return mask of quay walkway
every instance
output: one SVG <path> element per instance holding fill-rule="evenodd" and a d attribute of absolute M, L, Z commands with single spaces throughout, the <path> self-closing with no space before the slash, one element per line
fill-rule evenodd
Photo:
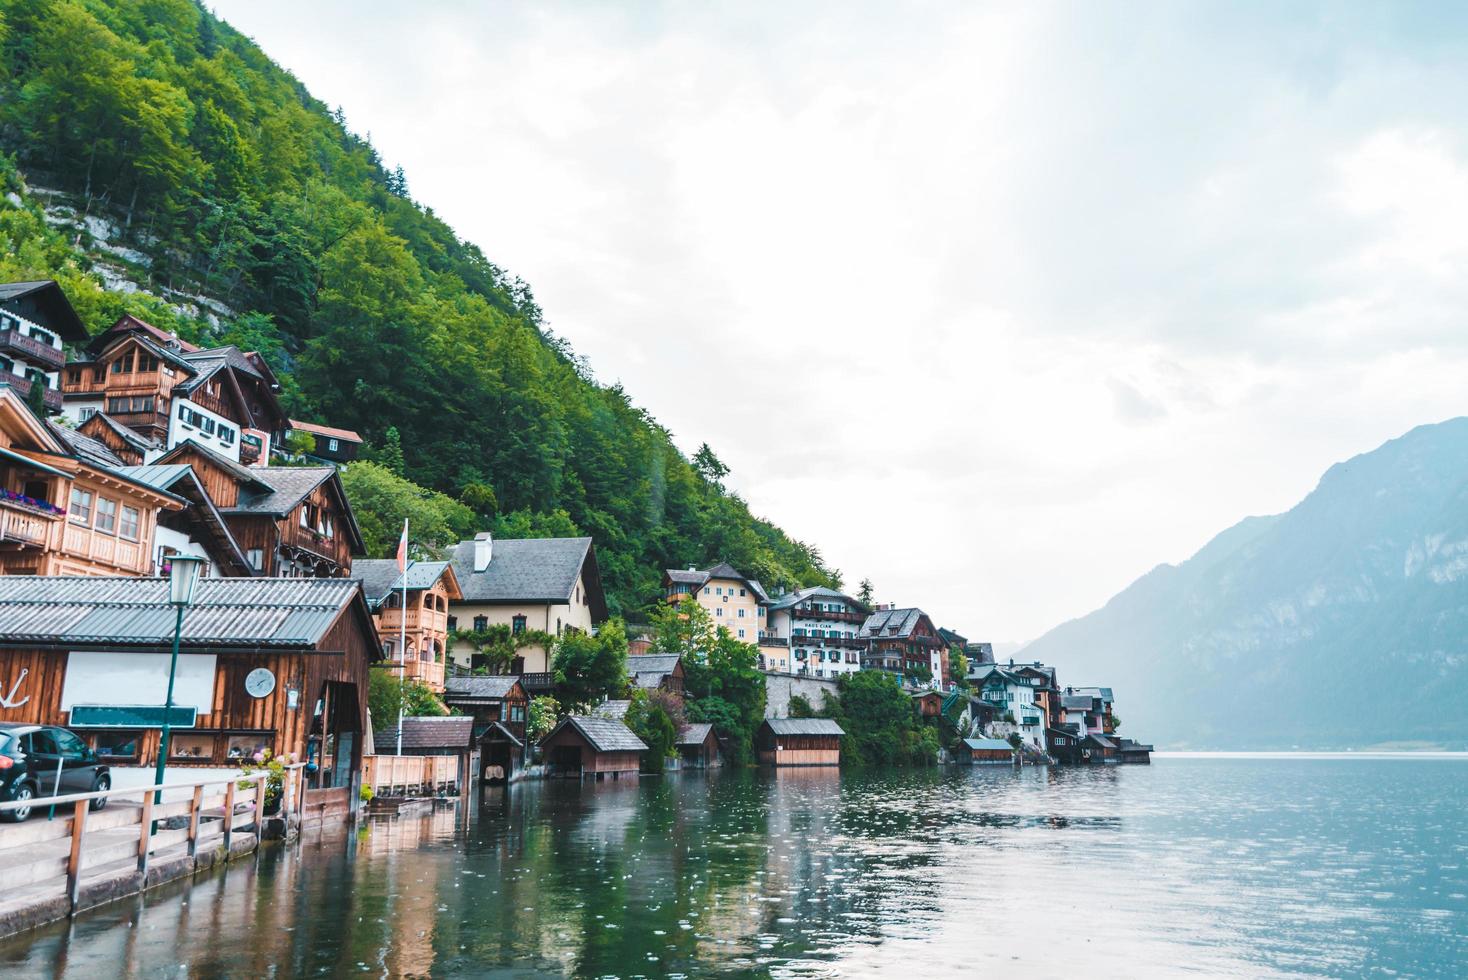
<path fill-rule="evenodd" d="M 0 937 L 10 935 L 202 870 L 257 849 L 262 825 L 274 821 L 280 834 L 310 818 L 302 764 L 287 770 L 279 814 L 262 821 L 268 773 L 123 788 L 33 800 L 31 818 L 19 824 L 0 824 Z M 92 810 L 93 800 L 106 799 L 104 809 Z M 0 811 L 14 810 L 18 804 L 0 803 Z M 163 803 L 154 799 L 159 788 L 164 791 Z"/>

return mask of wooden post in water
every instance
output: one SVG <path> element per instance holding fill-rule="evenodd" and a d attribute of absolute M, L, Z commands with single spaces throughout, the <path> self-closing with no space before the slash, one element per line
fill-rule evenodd
<path fill-rule="evenodd" d="M 203 787 L 200 783 L 194 787 L 189 813 L 187 853 L 191 859 L 195 857 L 197 852 L 197 844 L 202 806 Z"/>
<path fill-rule="evenodd" d="M 151 814 L 153 806 L 154 794 L 150 792 L 143 795 L 140 825 L 140 835 L 137 859 L 137 869 L 140 875 L 146 876 L 149 860 L 149 851 L 151 840 Z"/>
<path fill-rule="evenodd" d="M 86 817 L 91 803 L 87 800 L 78 800 L 74 806 L 74 810 L 70 852 L 67 865 L 67 891 L 69 915 L 75 915 L 79 901 L 80 881 L 80 873 L 83 845 L 86 828 Z"/>
<path fill-rule="evenodd" d="M 226 860 L 229 856 L 232 839 L 236 782 L 232 780 L 227 784 L 224 807 L 223 843 Z"/>

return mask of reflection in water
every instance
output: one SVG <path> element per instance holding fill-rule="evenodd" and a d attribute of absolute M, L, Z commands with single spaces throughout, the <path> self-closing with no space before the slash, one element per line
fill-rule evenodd
<path fill-rule="evenodd" d="M 1060 770 L 995 768 L 856 776 L 818 768 L 766 773 L 717 771 L 605 784 L 538 783 L 487 789 L 467 815 L 451 809 L 309 837 L 299 845 L 267 848 L 259 857 L 1 944 L 0 972 L 9 977 L 374 975 L 378 976 L 873 976 L 912 975 L 1139 976 L 1189 969 L 1203 975 L 1461 975 L 1468 971 L 1468 849 L 1461 815 L 1468 798 L 1468 764 L 1460 760 L 1161 759 L 1151 768 Z"/>

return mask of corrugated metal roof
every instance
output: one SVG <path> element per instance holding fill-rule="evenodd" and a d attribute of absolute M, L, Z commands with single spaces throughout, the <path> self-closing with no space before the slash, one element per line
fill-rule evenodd
<path fill-rule="evenodd" d="M 0 635 L 10 642 L 147 645 L 171 642 L 176 611 L 168 601 L 168 579 L 143 578 L 0 576 Z M 198 581 L 194 603 L 185 611 L 182 635 L 185 645 L 314 646 L 358 592 L 358 584 L 352 580 L 284 578 L 272 579 L 208 578 Z"/>
<path fill-rule="evenodd" d="M 764 723 L 777 735 L 845 735 L 844 731 L 833 719 L 811 718 L 800 719 L 786 718 L 784 719 L 766 719 Z"/>

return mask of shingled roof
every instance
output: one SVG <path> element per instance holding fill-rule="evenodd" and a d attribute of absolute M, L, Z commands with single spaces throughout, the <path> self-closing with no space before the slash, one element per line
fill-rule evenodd
<path fill-rule="evenodd" d="M 451 563 L 465 602 L 471 604 L 570 604 L 582 572 L 586 570 L 587 598 L 591 605 L 593 622 L 599 622 L 607 616 L 591 537 L 574 538 L 500 539 L 492 541 L 491 561 L 484 571 L 474 571 L 475 540 L 461 541 L 453 550 Z"/>
<path fill-rule="evenodd" d="M 678 735 L 675 744 L 682 746 L 700 746 L 705 742 L 713 728 L 711 723 L 692 723 L 684 726 Z"/>
<path fill-rule="evenodd" d="M 353 562 L 351 577 L 362 581 L 369 604 L 375 607 L 380 604 L 391 594 L 404 588 L 403 574 L 399 572 L 396 559 L 358 559 Z M 450 567 L 449 562 L 431 562 L 411 561 L 408 567 L 406 588 L 410 591 L 420 591 L 432 588 Z"/>
<path fill-rule="evenodd" d="M 705 569 L 665 569 L 665 579 L 672 583 L 691 585 L 693 592 L 702 587 L 709 581 L 714 578 L 741 581 L 753 592 L 757 600 L 762 604 L 771 601 L 759 581 L 748 577 L 726 562 L 719 562 Z"/>
<path fill-rule="evenodd" d="M 176 611 L 169 601 L 169 580 L 162 578 L 0 576 L 0 642 L 12 645 L 56 646 L 163 647 L 172 642 Z M 275 578 L 203 578 L 197 583 L 193 604 L 185 611 L 181 643 L 189 648 L 246 647 L 306 648 L 315 646 L 349 606 L 356 603 L 366 629 L 374 633 L 357 581 L 339 579 Z"/>
<path fill-rule="evenodd" d="M 808 599 L 834 599 L 842 601 L 852 606 L 859 611 L 870 612 L 870 608 L 859 600 L 836 590 L 825 587 L 811 587 L 787 594 L 776 598 L 771 604 L 771 610 L 778 610 L 788 608 Z"/>
<path fill-rule="evenodd" d="M 404 750 L 421 749 L 451 749 L 467 751 L 474 740 L 474 719 L 471 715 L 458 716 L 410 716 L 402 718 L 402 746 Z M 388 754 L 396 750 L 398 729 L 395 723 L 376 729 L 373 736 L 374 748 L 380 753 Z"/>
<path fill-rule="evenodd" d="M 841 736 L 846 733 L 833 719 L 811 718 L 798 719 L 790 718 L 773 718 L 765 720 L 763 724 L 769 727 L 775 735 L 830 735 Z"/>
<path fill-rule="evenodd" d="M 342 506 L 345 527 L 338 529 L 350 536 L 352 553 L 360 553 L 366 549 L 361 533 L 340 482 L 339 471 L 333 466 L 308 467 L 261 466 L 244 468 L 255 482 L 242 488 L 237 505 L 224 511 L 229 514 L 266 516 L 277 518 L 288 516 L 311 493 L 323 484 L 331 483 Z"/>
<path fill-rule="evenodd" d="M 921 609 L 913 607 L 908 608 L 877 610 L 870 615 L 862 626 L 859 635 L 864 638 L 908 637 L 915 630 L 921 618 L 925 615 Z M 890 632 L 896 626 L 896 632 Z"/>
<path fill-rule="evenodd" d="M 549 740 L 567 726 L 574 728 L 595 750 L 603 752 L 648 751 L 648 746 L 622 722 L 602 717 L 572 715 L 566 718 L 542 741 Z"/>
<path fill-rule="evenodd" d="M 53 280 L 41 280 L 0 284 L 0 307 L 29 319 L 35 319 L 20 312 L 20 308 L 27 300 L 43 312 L 44 321 L 36 324 L 54 332 L 64 341 L 78 343 L 87 340 L 87 330 L 57 282 Z"/>
<path fill-rule="evenodd" d="M 519 680 L 518 675 L 450 677 L 445 680 L 445 695 L 447 700 L 501 700 L 508 696 Z"/>

